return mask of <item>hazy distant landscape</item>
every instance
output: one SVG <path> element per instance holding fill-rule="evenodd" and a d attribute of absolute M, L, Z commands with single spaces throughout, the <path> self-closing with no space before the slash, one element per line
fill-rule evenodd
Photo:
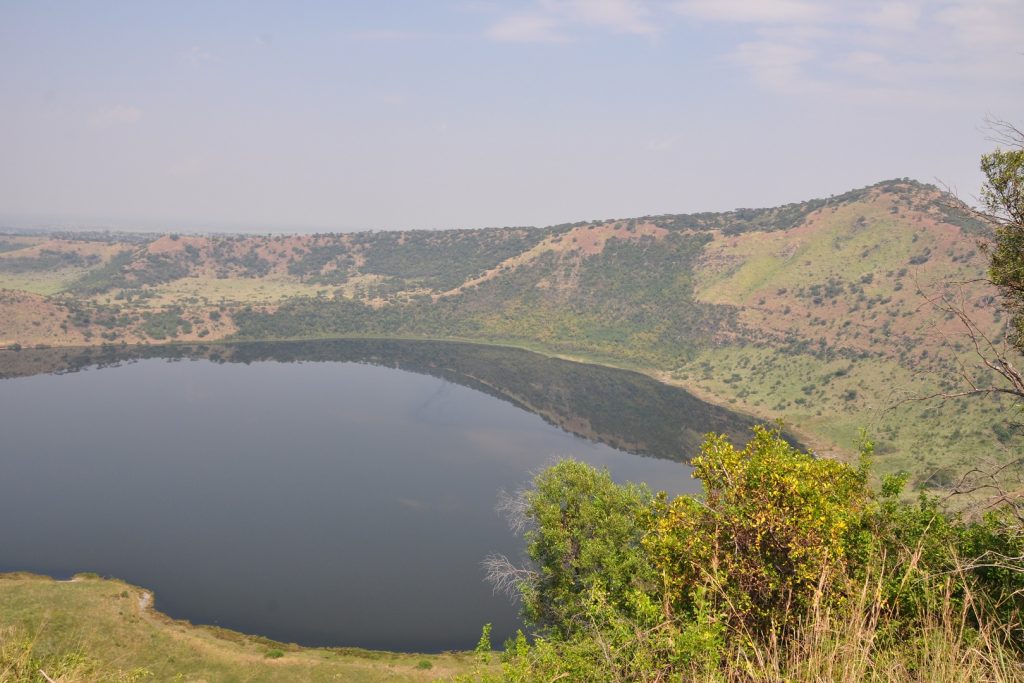
<path fill-rule="evenodd" d="M 849 458 L 862 428 L 874 434 L 881 472 L 911 471 L 917 483 L 941 489 L 995 444 L 1015 439 L 1002 425 L 1000 405 L 972 401 L 906 402 L 953 385 L 959 357 L 969 353 L 959 322 L 928 302 L 955 290 L 986 332 L 997 338 L 1006 326 L 993 288 L 982 282 L 986 261 L 977 244 L 991 230 L 933 186 L 899 179 L 819 200 L 776 208 L 593 221 L 551 227 L 275 236 L 219 236 L 67 233 L 5 236 L 0 257 L 0 306 L 5 322 L 0 342 L 10 347 L 361 337 L 457 339 L 502 343 L 639 370 L 765 420 L 782 419 L 820 453 Z"/>
<path fill-rule="evenodd" d="M 1024 683 L 1024 4 L 1016 0 L 513 0 L 95 3 L 54 0 L 0 6 L 0 557 L 0 683 L 280 682 L 578 683 Z"/>
<path fill-rule="evenodd" d="M 62 502 L 6 535 L 0 603 L 22 633 L 45 633 L 52 645 L 4 645 L 3 680 L 31 680 L 32 656 L 70 680 L 211 675 L 234 681 L 246 660 L 289 662 L 286 675 L 256 666 L 265 680 L 366 679 L 532 680 L 574 671 L 572 680 L 645 679 L 676 667 L 706 676 L 724 666 L 729 680 L 743 680 L 724 628 L 798 634 L 760 621 L 805 614 L 799 603 L 839 555 L 849 579 L 875 570 L 892 595 L 860 608 L 852 623 L 883 618 L 947 630 L 952 622 L 917 622 L 928 599 L 961 600 L 941 578 L 943 571 L 973 572 L 966 584 L 983 593 L 969 621 L 986 644 L 981 649 L 944 636 L 943 657 L 1008 657 L 1021 629 L 1015 482 L 1022 439 L 1012 418 L 1016 393 L 970 394 L 1007 378 L 978 340 L 1013 339 L 1016 317 L 1004 314 L 987 245 L 1006 237 L 1002 227 L 934 186 L 903 179 L 777 208 L 586 221 L 558 226 L 298 235 L 228 235 L 12 231 L 0 236 L 0 425 L 6 436 L 4 517 L 15 518 L 41 490 Z M 654 572 L 703 571 L 721 561 L 737 564 L 723 575 L 727 611 L 703 627 L 693 593 L 664 584 L 662 599 L 683 612 L 658 626 L 705 645 L 663 643 L 617 630 L 653 621 Z M 62 644 L 68 632 L 45 625 L 54 613 L 67 623 L 125 621 L 117 644 L 145 667 L 113 673 L 101 630 L 71 630 L 90 654 L 84 669 Z M 887 569 L 885 555 L 918 552 L 903 537 L 909 527 L 918 547 L 928 542 L 933 563 L 920 575 L 926 603 L 901 596 L 905 558 Z M 705 536 L 732 544 L 767 527 L 783 545 L 706 557 Z M 336 645 L 428 652 L 465 649 L 485 623 L 476 654 L 408 656 Z M 967 679 L 995 670 L 998 680 L 1018 680 L 1012 657 L 995 666 L 977 658 Z M 998 570 L 960 568 L 959 552 L 1000 556 Z M 623 636 L 624 659 L 595 659 L 593 646 Z M 98 596 L 105 590 L 132 604 L 114 617 Z M 67 579 L 77 602 L 57 598 L 50 575 Z M 201 654 L 179 662 L 175 640 L 182 638 Z M 491 654 L 492 637 L 507 641 L 500 671 Z M 855 583 L 813 594 L 838 601 Z M 692 496 L 711 496 L 707 523 Z M 597 591 L 624 591 L 610 609 Z M 145 644 L 147 631 L 165 654 L 156 659 Z M 787 434 L 755 428 L 751 426 L 775 420 Z M 267 362 L 300 363 L 279 374 Z M 575 621 L 589 611 L 594 624 L 581 629 Z"/>

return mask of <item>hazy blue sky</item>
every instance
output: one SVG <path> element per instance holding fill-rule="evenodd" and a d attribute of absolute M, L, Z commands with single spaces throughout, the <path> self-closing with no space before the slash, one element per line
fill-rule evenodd
<path fill-rule="evenodd" d="M 0 223 L 127 227 L 288 230 L 548 224 L 572 220 L 771 205 L 837 193 L 893 176 L 945 181 L 969 197 L 979 189 L 978 156 L 992 146 L 979 129 L 986 115 L 1024 122 L 1024 0 L 607 0 L 248 2 L 61 2 L 0 0 Z"/>

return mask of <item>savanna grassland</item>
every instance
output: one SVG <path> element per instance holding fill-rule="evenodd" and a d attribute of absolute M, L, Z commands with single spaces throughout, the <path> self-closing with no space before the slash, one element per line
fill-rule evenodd
<path fill-rule="evenodd" d="M 764 420 L 781 419 L 820 454 L 851 458 L 861 428 L 875 437 L 881 472 L 912 471 L 918 484 L 942 488 L 968 463 L 995 458 L 1016 438 L 1004 428 L 999 402 L 912 400 L 960 385 L 960 359 L 970 360 L 960 321 L 928 300 L 945 296 L 959 301 L 984 330 L 999 338 L 1006 325 L 993 290 L 981 281 L 987 263 L 977 244 L 990 228 L 960 210 L 935 187 L 897 179 L 829 198 L 769 209 L 592 221 L 542 228 L 377 232 L 291 236 L 225 236 L 53 233 L 0 236 L 0 344 L 11 346 L 166 343 L 239 339 L 289 339 L 369 336 L 474 340 L 518 346 L 542 352 L 637 369 Z"/>

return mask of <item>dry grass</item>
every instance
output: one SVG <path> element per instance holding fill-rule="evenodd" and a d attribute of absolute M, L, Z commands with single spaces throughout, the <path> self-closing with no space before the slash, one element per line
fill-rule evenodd
<path fill-rule="evenodd" d="M 1024 661 L 1013 633 L 1020 628 L 1020 614 L 1014 623 L 1001 623 L 988 610 L 983 599 L 973 591 L 967 569 L 958 569 L 936 578 L 929 603 L 910 627 L 907 620 L 897 620 L 896 609 L 882 598 L 885 583 L 903 584 L 919 567 L 921 546 L 897 562 L 876 572 L 847 591 L 848 601 L 838 608 L 828 607 L 827 595 L 836 588 L 822 578 L 809 611 L 789 636 L 764 639 L 740 637 L 747 645 L 734 646 L 727 654 L 724 671 L 705 680 L 735 683 L 919 683 L 963 683 L 979 681 L 994 683 L 1021 683 L 1024 679 Z"/>
<path fill-rule="evenodd" d="M 409 654 L 348 649 L 306 648 L 216 628 L 203 627 L 168 618 L 150 607 L 143 589 L 115 580 L 81 577 L 62 583 L 45 577 L 22 574 L 0 575 L 0 683 L 46 683 L 40 672 L 61 683 L 95 683 L 111 681 L 351 681 L 355 682 L 448 680 L 472 670 L 476 663 L 471 654 L 449 653 L 437 655 Z"/>
<path fill-rule="evenodd" d="M 733 655 L 726 680 L 747 683 L 773 683 L 783 681 L 853 683 L 869 682 L 890 683 L 932 682 L 937 683 L 965 683 L 971 681 L 989 681 L 993 683 L 1018 683 L 1024 680 L 1023 664 L 1006 645 L 1009 636 L 1001 626 L 972 627 L 970 618 L 975 608 L 969 598 L 966 606 L 956 608 L 948 593 L 940 609 L 926 617 L 924 624 L 916 633 L 901 632 L 888 624 L 883 607 L 872 592 L 877 587 L 865 584 L 856 604 L 847 611 L 815 610 L 799 629 L 796 638 L 785 643 L 777 640 Z"/>
<path fill-rule="evenodd" d="M 647 629 L 632 625 L 636 640 L 624 647 L 599 628 L 589 635 L 604 654 L 596 668 L 600 679 L 617 683 L 682 681 L 698 683 L 1024 683 L 1024 663 L 1020 639 L 1021 615 L 1001 621 L 985 607 L 985 599 L 973 592 L 966 570 L 946 573 L 929 592 L 928 603 L 911 619 L 899 618 L 896 606 L 886 603 L 884 586 L 903 581 L 919 569 L 920 548 L 886 569 L 850 586 L 845 603 L 837 604 L 834 593 L 842 588 L 822 579 L 809 611 L 789 629 L 780 628 L 771 635 L 744 630 L 742 619 L 724 593 L 711 588 L 722 611 L 715 610 L 704 616 L 733 624 L 713 656 L 680 661 L 655 654 L 655 649 L 666 644 L 655 635 L 665 629 L 686 641 L 685 629 L 671 621 Z M 571 646 L 555 660 L 539 658 L 535 668 L 520 669 L 514 683 L 555 680 L 576 680 L 568 672 L 582 654 Z"/>

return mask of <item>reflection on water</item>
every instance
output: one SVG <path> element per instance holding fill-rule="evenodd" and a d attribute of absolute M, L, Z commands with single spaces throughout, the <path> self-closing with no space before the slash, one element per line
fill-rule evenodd
<path fill-rule="evenodd" d="M 146 358 L 205 359 L 218 363 L 289 362 L 355 362 L 391 367 L 442 378 L 502 399 L 576 435 L 632 453 L 683 461 L 693 458 L 707 432 L 729 434 L 736 443 L 746 442 L 754 420 L 700 400 L 685 391 L 638 373 L 573 362 L 504 347 L 430 341 L 328 340 L 314 341 L 177 346 L 103 347 L 80 349 L 50 349 L 0 352 L 0 378 L 42 373 L 64 373 L 90 367 L 107 367 Z"/>
<path fill-rule="evenodd" d="M 498 491 L 523 486 L 533 472 L 558 457 L 572 456 L 610 469 L 615 479 L 641 481 L 674 493 L 695 490 L 689 467 L 676 463 L 694 454 L 703 433 L 718 430 L 745 439 L 749 421 L 641 375 L 568 362 L 496 347 L 420 342 L 334 341 L 182 347 L 28 350 L 0 354 L 0 496 L 0 517 L 10 522 L 0 532 L 0 571 L 29 570 L 60 576 L 86 570 L 114 576 L 154 589 L 158 607 L 174 616 L 303 643 L 426 651 L 472 648 L 483 623 L 494 622 L 496 642 L 516 628 L 515 608 L 482 582 L 481 558 L 492 551 L 517 556 L 521 545 L 494 511 Z"/>

